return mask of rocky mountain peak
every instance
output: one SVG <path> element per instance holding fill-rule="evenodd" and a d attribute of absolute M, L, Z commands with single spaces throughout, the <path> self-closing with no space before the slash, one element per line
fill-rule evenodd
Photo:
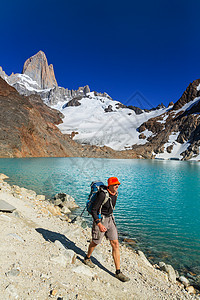
<path fill-rule="evenodd" d="M 180 109 L 182 107 L 187 103 L 194 100 L 195 98 L 200 96 L 200 89 L 199 91 L 198 87 L 200 84 L 200 79 L 196 79 L 198 80 L 195 80 L 191 83 L 189 85 L 179 100 L 174 104 L 173 109 L 176 110 Z"/>
<path fill-rule="evenodd" d="M 22 74 L 26 74 L 27 75 L 32 79 L 37 82 L 41 89 L 54 88 L 52 87 L 58 86 L 57 83 L 54 72 L 53 66 L 52 64 L 48 65 L 47 59 L 45 54 L 43 51 L 39 51 L 39 52 L 25 61 L 23 68 Z"/>

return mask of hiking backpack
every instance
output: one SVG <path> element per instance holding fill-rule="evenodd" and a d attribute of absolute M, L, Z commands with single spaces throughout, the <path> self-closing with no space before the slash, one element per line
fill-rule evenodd
<path fill-rule="evenodd" d="M 107 192 L 107 187 L 105 186 L 103 182 L 97 181 L 91 183 L 91 191 L 88 197 L 88 199 L 86 203 L 86 208 L 89 214 L 92 214 L 92 209 L 95 202 L 96 201 L 97 193 L 101 191 L 104 191 L 105 195 L 105 198 L 100 208 L 99 213 L 99 218 L 101 218 L 101 209 L 104 204 L 110 199 L 109 194 L 108 190 Z M 111 202 L 111 207 L 112 205 L 112 200 Z"/>

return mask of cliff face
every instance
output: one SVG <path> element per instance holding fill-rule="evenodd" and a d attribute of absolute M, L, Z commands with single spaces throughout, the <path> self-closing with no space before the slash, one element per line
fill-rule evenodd
<path fill-rule="evenodd" d="M 196 159 L 200 154 L 200 120 L 199 116 L 200 110 L 200 78 L 191 83 L 181 97 L 168 112 L 155 118 L 150 119 L 141 125 L 138 129 L 141 135 L 145 135 L 146 129 L 152 133 L 147 139 L 148 141 L 143 148 L 135 145 L 133 148 L 136 152 L 140 151 L 146 154 L 150 159 L 155 155 L 159 158 L 167 157 L 172 158 L 178 157 L 183 160 Z"/>
<path fill-rule="evenodd" d="M 1 77 L 0 79 L 0 108 L 1 106 L 0 115 L 0 157 L 15 157 L 48 156 L 67 156 L 71 155 L 69 148 L 70 139 L 66 136 L 62 135 L 55 124 L 58 124 L 62 122 L 61 118 L 62 114 L 46 106 L 39 97 L 34 95 L 29 98 L 21 95 L 12 87 L 7 84 Z"/>
<path fill-rule="evenodd" d="M 39 51 L 39 52 L 25 61 L 23 68 L 22 74 L 26 74 L 27 75 L 38 83 L 42 90 L 43 89 L 53 88 L 53 87 L 57 86 L 57 83 L 54 72 L 53 65 L 48 65 L 47 59 L 45 53 L 41 51 Z"/>

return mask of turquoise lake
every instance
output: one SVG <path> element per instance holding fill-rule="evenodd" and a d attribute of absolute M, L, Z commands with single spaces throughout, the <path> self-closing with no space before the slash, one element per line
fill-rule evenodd
<path fill-rule="evenodd" d="M 163 261 L 173 265 L 173 267 L 184 272 L 191 271 L 200 275 L 200 164 L 196 162 L 166 161 L 152 160 L 119 160 L 84 158 L 27 158 L 23 159 L 0 159 L 0 172 L 10 176 L 9 184 L 15 184 L 34 190 L 40 194 L 44 194 L 49 197 L 59 192 L 64 192 L 73 196 L 80 207 L 79 212 L 83 209 L 88 195 L 90 191 L 90 183 L 95 180 L 100 180 L 106 183 L 107 178 L 111 176 L 117 176 L 121 182 L 117 204 L 114 212 L 121 238 L 127 237 L 136 240 L 136 248 L 140 248 L 153 263 Z M 84 215 L 86 219 L 92 218 L 85 213 Z"/>

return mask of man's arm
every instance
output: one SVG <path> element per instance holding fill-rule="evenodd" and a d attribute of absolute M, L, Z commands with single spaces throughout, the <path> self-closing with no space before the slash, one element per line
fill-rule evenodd
<path fill-rule="evenodd" d="M 100 193 L 98 193 L 96 200 L 92 208 L 92 216 L 95 222 L 98 226 L 101 232 L 106 232 L 107 230 L 105 226 L 101 223 L 101 219 L 99 219 L 98 213 L 103 202 L 105 198 L 105 194 L 102 190 Z"/>

